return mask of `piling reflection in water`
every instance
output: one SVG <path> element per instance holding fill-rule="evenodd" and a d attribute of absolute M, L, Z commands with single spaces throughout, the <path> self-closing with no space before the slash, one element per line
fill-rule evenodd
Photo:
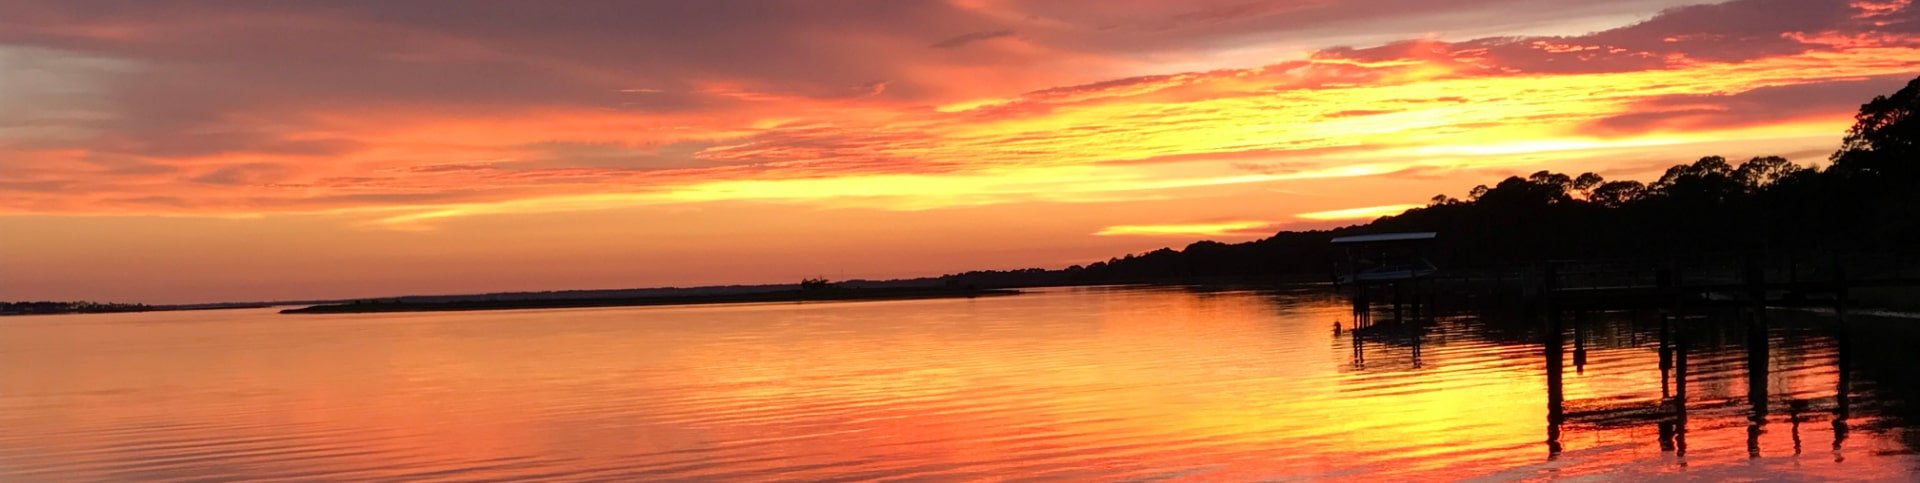
<path fill-rule="evenodd" d="M 1745 309 L 1747 320 L 1747 347 L 1748 399 L 1751 406 L 1748 429 L 1748 452 L 1750 458 L 1759 458 L 1759 437 L 1767 421 L 1769 395 L 1768 386 L 1770 339 L 1764 316 L 1765 309 Z"/>
<path fill-rule="evenodd" d="M 1776 455 L 1765 446 L 1780 439 L 1768 436 L 1776 401 L 1786 406 L 1788 455 L 1796 459 L 1803 453 L 1804 433 L 1802 423 L 1818 420 L 1821 408 L 1831 417 L 1832 462 L 1846 462 L 1852 410 L 1852 330 L 1844 319 L 1798 314 L 1797 323 L 1773 327 L 1768 320 L 1778 316 L 1758 308 L 1678 315 L 1661 312 L 1655 319 L 1653 350 L 1657 353 L 1660 393 L 1657 406 L 1645 409 L 1636 407 L 1634 390 L 1599 391 L 1584 398 L 1595 402 L 1569 415 L 1566 406 L 1562 345 L 1566 344 L 1560 311 L 1544 315 L 1542 337 L 1548 410 L 1547 441 L 1549 460 L 1561 454 L 1564 426 L 1570 423 L 1595 429 L 1633 425 L 1639 418 L 1654 421 L 1660 450 L 1672 455 L 1677 466 L 1687 466 L 1689 426 L 1720 430 L 1733 426 L 1723 422 L 1737 409 L 1743 417 L 1745 457 L 1756 461 Z M 1585 364 L 1586 312 L 1574 312 L 1575 364 Z M 1913 453 L 1914 448 L 1888 448 L 1884 442 L 1873 442 L 1853 452 L 1881 456 Z M 1711 372 L 1690 374 L 1689 357 L 1707 357 Z M 1909 407 L 1914 403 L 1889 393 L 1881 409 Z M 1616 322 L 1638 335 L 1639 314 L 1633 313 Z M 1704 397 L 1689 398 L 1690 387 L 1703 383 L 1715 392 Z M 1909 329 L 1880 326 L 1898 337 L 1913 337 Z M 1737 367 L 1745 387 L 1729 387 L 1735 376 L 1727 373 Z M 1709 410 L 1705 421 L 1689 421 L 1695 409 Z M 1892 433 L 1910 434 L 1912 429 L 1891 423 Z M 1714 343 L 1701 348 L 1689 341 L 1698 337 Z M 1730 361 L 1737 350 L 1744 362 L 1737 366 Z M 1745 397 L 1738 405 L 1730 397 L 1737 393 Z"/>
<path fill-rule="evenodd" d="M 1565 421 L 1565 401 L 1563 383 L 1564 376 L 1562 346 L 1562 331 L 1560 313 L 1556 311 L 1548 315 L 1548 323 L 1545 330 L 1545 340 L 1543 352 L 1545 359 L 1547 394 L 1547 443 L 1549 459 L 1556 459 L 1562 451 L 1560 441 L 1562 425 Z"/>
<path fill-rule="evenodd" d="M 1546 310 L 1505 323 L 1456 317 L 1454 324 L 1491 324 L 1477 328 L 1496 336 L 1538 325 L 1545 400 L 1545 460 L 1557 461 L 1568 448 L 1563 443 L 1569 434 L 1614 432 L 1647 425 L 1655 430 L 1654 446 L 1669 456 L 1674 469 L 1701 466 L 1697 452 L 1689 459 L 1690 428 L 1697 447 L 1703 437 L 1715 452 L 1711 466 L 1726 463 L 1724 448 L 1732 440 L 1726 429 L 1736 429 L 1748 460 L 1770 463 L 1784 455 L 1796 465 L 1810 436 L 1802 424 L 1831 418 L 1832 463 L 1847 462 L 1852 406 L 1852 325 L 1842 313 L 1837 316 L 1747 307 L 1703 309 L 1676 313 L 1665 311 L 1624 311 L 1598 313 L 1582 310 Z M 1632 385 L 1591 384 L 1569 401 L 1566 362 L 1574 364 L 1570 375 L 1586 375 L 1591 351 L 1602 352 L 1601 370 L 1622 369 L 1618 363 L 1640 359 L 1631 353 L 1644 350 L 1654 356 L 1647 361 L 1658 374 L 1658 398 L 1642 403 Z M 1908 446 L 1890 449 L 1887 441 L 1873 441 L 1850 452 L 1884 457 L 1914 454 L 1911 428 L 1882 420 Z M 1897 321 L 1867 321 L 1875 335 L 1914 341 L 1914 331 Z M 1353 335 L 1355 369 L 1365 369 L 1366 343 L 1391 346 L 1387 340 L 1368 340 L 1363 333 Z M 1913 391 L 1892 391 L 1880 407 L 1894 412 L 1914 405 L 1900 396 Z M 1417 367 L 1421 337 L 1407 340 Z M 1774 436 L 1768 427 L 1774 423 L 1786 424 L 1786 433 Z M 1609 382 L 1632 378 L 1609 374 L 1595 374 Z M 1595 333 L 1612 338 L 1593 348 Z M 1401 327 L 1427 327 L 1433 322 L 1417 321 Z M 1888 351 L 1883 354 L 1898 359 L 1910 352 Z M 1911 473 L 1911 462 L 1894 465 Z M 1699 372 L 1702 357 L 1707 371 Z"/>
<path fill-rule="evenodd" d="M 161 313 L 12 319 L 0 323 L 0 480 L 181 479 L 957 479 L 1018 475 L 1063 479 L 1466 478 L 1518 479 L 1588 475 L 1901 479 L 1915 471 L 1911 333 L 1835 325 L 1831 316 L 1767 312 L 1762 326 L 1749 326 L 1741 314 L 1629 312 L 1439 315 L 1425 308 L 1356 328 L 1348 301 L 1319 291 L 1211 289 L 1065 289 L 997 299 L 830 304 L 282 317 L 256 312 Z"/>

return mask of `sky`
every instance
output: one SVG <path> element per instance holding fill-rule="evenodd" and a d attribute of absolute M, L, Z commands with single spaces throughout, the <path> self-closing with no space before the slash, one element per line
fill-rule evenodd
<path fill-rule="evenodd" d="M 1897 89 L 1920 70 L 1920 7 L 1903 0 L 1623 0 L 1147 1 L 1143 0 L 603 1 L 0 1 L 0 300 L 74 299 L 166 303 L 747 283 L 926 276 L 974 269 L 1057 268 L 1201 240 L 1246 241 L 1284 230 L 1350 225 L 1537 169 L 1647 181 L 1667 166 L 1706 156 L 1781 155 L 1804 165 L 1825 162 L 1862 102 Z"/>

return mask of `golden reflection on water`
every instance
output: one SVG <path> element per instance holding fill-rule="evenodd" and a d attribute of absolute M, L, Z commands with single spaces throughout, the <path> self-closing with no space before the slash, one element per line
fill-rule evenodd
<path fill-rule="evenodd" d="M 829 479 L 1038 477 L 1072 479 L 1463 478 L 1528 479 L 1585 475 L 1905 479 L 1916 469 L 1908 420 L 1880 415 L 1913 407 L 1868 380 L 1853 381 L 1849 418 L 1835 426 L 1838 343 L 1804 316 L 1777 316 L 1768 362 L 1769 414 L 1752 434 L 1743 329 L 1737 326 L 1689 331 L 1686 454 L 1662 449 L 1657 410 L 1663 399 L 1658 332 L 1629 314 L 1595 314 L 1564 333 L 1564 410 L 1556 453 L 1550 452 L 1547 381 L 1539 324 L 1447 317 L 1417 335 L 1368 334 L 1356 350 L 1352 331 L 1333 332 L 1348 307 L 1323 292 L 1084 288 L 987 299 L 293 317 L 252 310 L 12 318 L 0 320 L 0 477 L 13 481 L 93 479 L 524 479 Z M 1855 428 L 1834 448 L 1838 427 Z"/>

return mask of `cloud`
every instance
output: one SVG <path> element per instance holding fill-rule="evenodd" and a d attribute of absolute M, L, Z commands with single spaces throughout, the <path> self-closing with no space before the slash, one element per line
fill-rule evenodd
<path fill-rule="evenodd" d="M 77 182 L 68 180 L 36 180 L 32 181 L 0 181 L 0 192 L 9 192 L 56 193 L 68 190 Z"/>
<path fill-rule="evenodd" d="M 1302 219 L 1322 221 L 1333 220 L 1369 220 L 1386 216 L 1396 215 L 1411 209 L 1420 207 L 1423 205 L 1409 204 L 1397 204 L 1393 205 L 1373 206 L 1294 214 L 1294 216 Z"/>
<path fill-rule="evenodd" d="M 1210 236 L 1214 237 L 1261 234 L 1274 223 L 1268 221 L 1238 220 L 1228 221 L 1170 224 L 1128 225 L 1108 226 L 1092 234 L 1099 236 L 1146 236 L 1183 238 L 1198 236 Z"/>
<path fill-rule="evenodd" d="M 193 182 L 220 185 L 235 185 L 266 184 L 277 180 L 286 173 L 286 169 L 278 165 L 262 163 L 251 163 L 225 166 L 191 178 Z"/>
<path fill-rule="evenodd" d="M 1332 38 L 1334 43 L 1370 44 L 1435 34 L 1454 36 L 1513 35 L 1546 29 L 1590 28 L 1640 18 L 1665 8 L 1695 3 L 1689 0 L 1638 0 L 1618 2 L 1594 2 L 1567 0 L 1516 2 L 1493 0 L 1398 0 L 1367 2 L 1256 0 L 1204 3 L 1145 0 L 980 0 L 965 2 L 970 10 L 998 19 L 1034 41 L 1091 52 L 1134 53 L 1163 58 L 1186 52 L 1272 43 L 1298 50 L 1301 46 L 1324 45 Z"/>
<path fill-rule="evenodd" d="M 1858 17 L 1858 6 L 1827 0 L 1737 0 L 1724 3 L 1675 7 L 1639 23 L 1582 35 L 1562 36 L 1492 37 L 1456 42 L 1413 40 L 1366 48 L 1339 48 L 1323 50 L 1320 56 L 1374 62 L 1413 58 L 1443 63 L 1460 70 L 1488 74 L 1620 72 L 1677 67 L 1699 62 L 1739 62 L 1773 56 L 1795 55 L 1831 47 L 1793 34 L 1872 30 L 1876 27 Z"/>
<path fill-rule="evenodd" d="M 1016 33 L 1010 29 L 1000 29 L 997 30 L 974 32 L 952 37 L 932 44 L 931 47 L 942 49 L 949 49 L 961 47 L 969 44 L 993 39 L 1013 36 Z"/>
<path fill-rule="evenodd" d="M 1758 123 L 1814 117 L 1832 118 L 1849 116 L 1860 104 L 1876 95 L 1896 90 L 1911 78 L 1905 74 L 1802 84 L 1760 87 L 1738 92 L 1653 97 L 1634 102 L 1624 113 L 1595 120 L 1590 126 L 1611 134 L 1635 134 L 1659 130 L 1695 130 L 1744 126 Z"/>
<path fill-rule="evenodd" d="M 1354 117 L 1370 116 L 1386 114 L 1390 114 L 1397 111 L 1387 110 L 1344 110 L 1327 113 L 1323 116 L 1329 118 Z"/>

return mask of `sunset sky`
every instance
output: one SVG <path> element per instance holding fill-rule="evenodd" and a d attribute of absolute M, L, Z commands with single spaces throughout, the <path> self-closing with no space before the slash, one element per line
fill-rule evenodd
<path fill-rule="evenodd" d="M 1063 266 L 1205 239 L 1240 242 L 1284 230 L 1348 225 L 1537 169 L 1647 180 L 1666 166 L 1707 155 L 1782 155 L 1802 164 L 1825 162 L 1860 104 L 1920 74 L 1920 8 L 1905 1 L 1737 0 L 1713 5 L 1677 0 L 1138 1 L 1092 0 L 506 2 L 502 1 L 125 2 L 0 0 L 0 300 L 79 299 L 161 303 L 797 281 L 800 277 L 895 278 L 968 270 Z"/>

